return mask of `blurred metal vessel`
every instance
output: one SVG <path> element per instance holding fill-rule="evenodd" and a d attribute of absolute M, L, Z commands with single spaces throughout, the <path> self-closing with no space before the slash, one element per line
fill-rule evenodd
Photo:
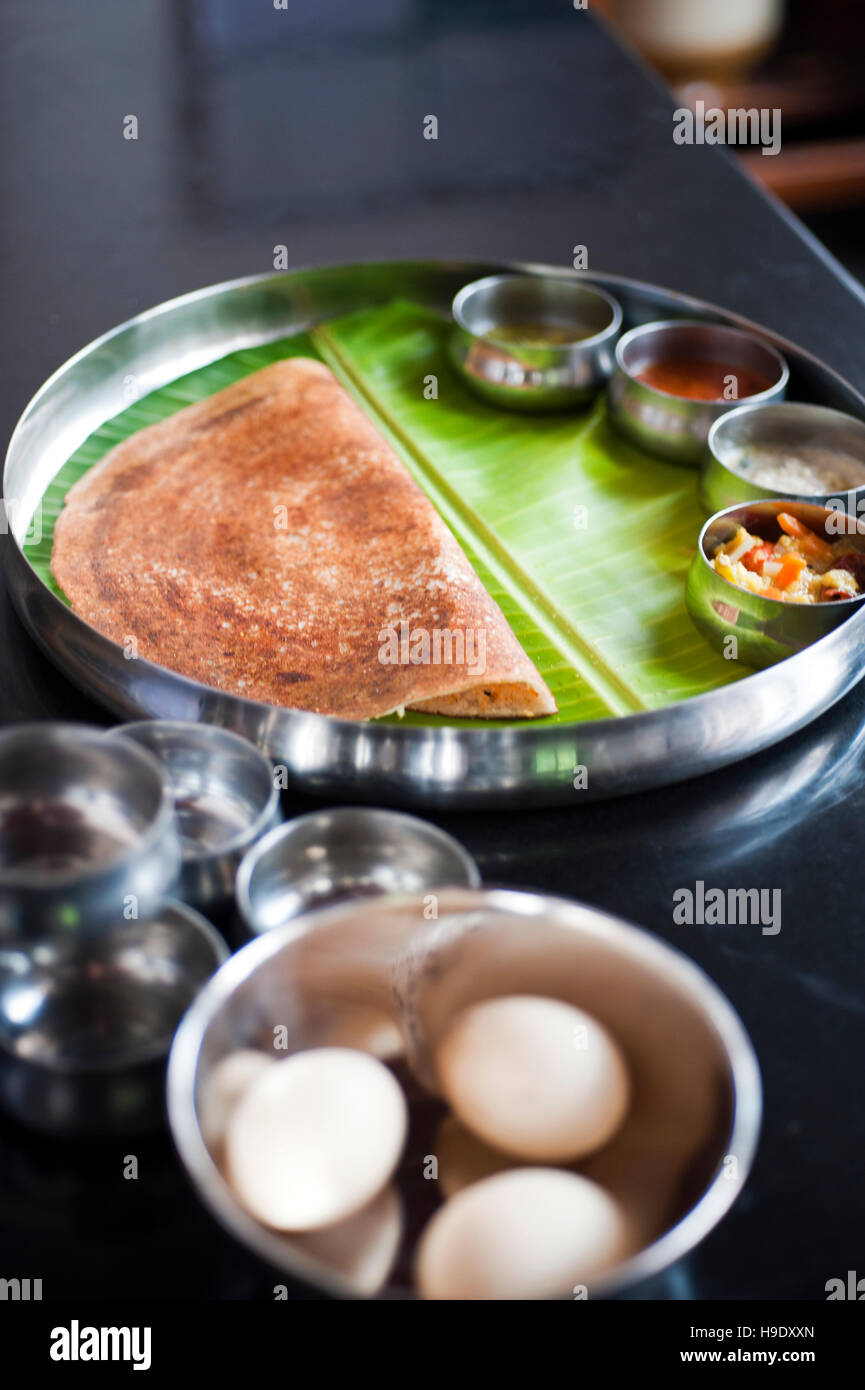
<path fill-rule="evenodd" d="M 106 736 L 131 740 L 155 755 L 164 768 L 172 791 L 176 827 L 182 845 L 182 862 L 176 895 L 202 910 L 222 908 L 232 898 L 236 872 L 245 852 L 281 820 L 279 793 L 269 759 L 247 740 L 230 731 L 210 725 L 188 722 L 149 720 L 120 726 Z"/>
<path fill-rule="evenodd" d="M 151 920 L 125 922 L 85 941 L 61 941 L 53 937 L 22 948 L 0 946 L 0 1104 L 20 1122 L 48 1134 L 66 1138 L 134 1133 L 158 1128 L 164 1121 L 165 1065 L 173 1033 L 186 1008 L 211 975 L 228 957 L 228 948 L 209 923 L 184 905 L 167 902 Z"/>
<path fill-rule="evenodd" d="M 477 888 L 482 880 L 475 861 L 460 843 L 432 824 L 404 813 L 360 807 L 327 810 L 298 817 L 265 837 L 245 856 L 237 876 L 237 907 L 250 933 L 260 934 L 308 912 L 347 898 L 387 893 L 423 892 L 449 884 Z"/>
<path fill-rule="evenodd" d="M 0 943 L 11 940 L 76 939 L 122 925 L 131 915 L 144 918 L 158 910 L 174 884 L 180 867 L 180 844 L 175 831 L 171 791 L 161 765 L 150 753 L 130 742 L 109 742 L 102 730 L 82 725 L 44 723 L 18 726 L 0 732 Z"/>

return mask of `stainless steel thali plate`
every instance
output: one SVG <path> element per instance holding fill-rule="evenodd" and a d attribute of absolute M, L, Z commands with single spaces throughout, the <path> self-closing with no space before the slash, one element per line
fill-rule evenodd
<path fill-rule="evenodd" d="M 46 488 L 75 449 L 101 424 L 122 409 L 130 376 L 141 396 L 238 349 L 261 345 L 355 310 L 405 297 L 445 314 L 456 291 L 466 282 L 506 270 L 563 273 L 560 268 L 479 263 L 397 262 L 316 269 L 248 278 L 196 291 L 138 316 L 86 347 L 56 372 L 29 404 L 11 440 L 4 472 L 4 496 L 11 500 L 7 565 L 9 587 L 19 614 L 41 649 L 77 685 L 118 717 L 209 721 L 238 731 L 256 741 L 306 791 L 373 802 L 467 807 L 569 803 L 620 795 L 693 777 L 753 754 L 803 727 L 846 693 L 865 673 L 865 611 L 860 612 L 828 636 L 781 664 L 719 689 L 654 711 L 568 724 L 472 727 L 358 723 L 256 703 L 200 685 L 144 660 L 127 660 L 123 650 L 83 622 L 41 580 L 22 551 L 24 538 Z M 865 398 L 820 361 L 764 328 L 698 300 L 612 275 L 593 274 L 583 277 L 614 294 L 624 308 L 626 328 L 661 317 L 697 316 L 753 329 L 780 348 L 791 366 L 797 395 L 865 418 Z"/>

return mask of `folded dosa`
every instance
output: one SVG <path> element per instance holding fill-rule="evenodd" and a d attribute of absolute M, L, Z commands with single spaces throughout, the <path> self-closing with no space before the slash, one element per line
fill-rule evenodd
<path fill-rule="evenodd" d="M 297 357 L 267 367 L 119 444 L 70 489 L 55 530 L 51 570 L 76 612 L 96 629 L 137 655 L 210 686 L 260 701 L 360 720 L 407 708 L 457 716 L 530 717 L 555 712 L 553 697 L 445 524 L 383 436 L 324 364 Z"/>

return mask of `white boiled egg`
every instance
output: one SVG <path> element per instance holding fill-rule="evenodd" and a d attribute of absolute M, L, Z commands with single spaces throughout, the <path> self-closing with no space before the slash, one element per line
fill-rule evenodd
<path fill-rule="evenodd" d="M 520 1300 L 568 1297 L 630 1254 L 628 1224 L 618 1205 L 600 1186 L 576 1174 L 548 1168 L 521 1168 L 491 1176 L 461 1191 L 438 1210 L 422 1233 L 416 1260 L 416 1279 L 421 1297 L 433 1300 Z"/>
<path fill-rule="evenodd" d="M 229 1118 L 225 1148 L 228 1178 L 248 1212 L 270 1226 L 286 1230 L 313 1230 L 341 1222 L 369 1203 L 389 1180 L 399 1160 L 407 1131 L 407 1107 L 401 1088 L 385 1066 L 369 1054 L 344 1048 L 328 1047 L 297 1053 L 255 1078 Z"/>
<path fill-rule="evenodd" d="M 211 1153 L 216 1153 L 223 1141 L 229 1117 L 239 1100 L 251 1084 L 253 1080 L 275 1064 L 275 1059 L 253 1049 L 241 1049 L 229 1054 L 214 1066 L 203 1086 L 198 1109 L 201 1133 Z"/>
<path fill-rule="evenodd" d="M 622 1053 L 607 1031 L 587 1014 L 569 1004 L 540 996 L 507 996 L 483 1001 L 460 1011 L 435 1053 L 436 1071 L 442 1091 L 463 1123 L 494 1148 L 524 1159 L 545 1162 L 567 1162 L 597 1150 L 609 1140 L 621 1124 L 629 1103 L 629 1077 Z"/>

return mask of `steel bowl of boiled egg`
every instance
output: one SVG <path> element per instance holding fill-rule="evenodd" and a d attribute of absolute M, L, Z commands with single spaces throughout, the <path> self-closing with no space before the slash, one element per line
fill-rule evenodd
<path fill-rule="evenodd" d="M 447 888 L 436 893 L 355 900 L 311 914 L 255 939 L 220 969 L 193 1004 L 175 1037 L 168 1073 L 168 1108 L 175 1144 L 202 1200 L 237 1239 L 279 1271 L 336 1296 L 443 1300 L 576 1299 L 611 1296 L 663 1271 L 695 1246 L 728 1211 L 746 1180 L 757 1142 L 761 1107 L 759 1071 L 751 1044 L 730 1003 L 696 966 L 649 934 L 581 904 L 514 891 Z"/>

